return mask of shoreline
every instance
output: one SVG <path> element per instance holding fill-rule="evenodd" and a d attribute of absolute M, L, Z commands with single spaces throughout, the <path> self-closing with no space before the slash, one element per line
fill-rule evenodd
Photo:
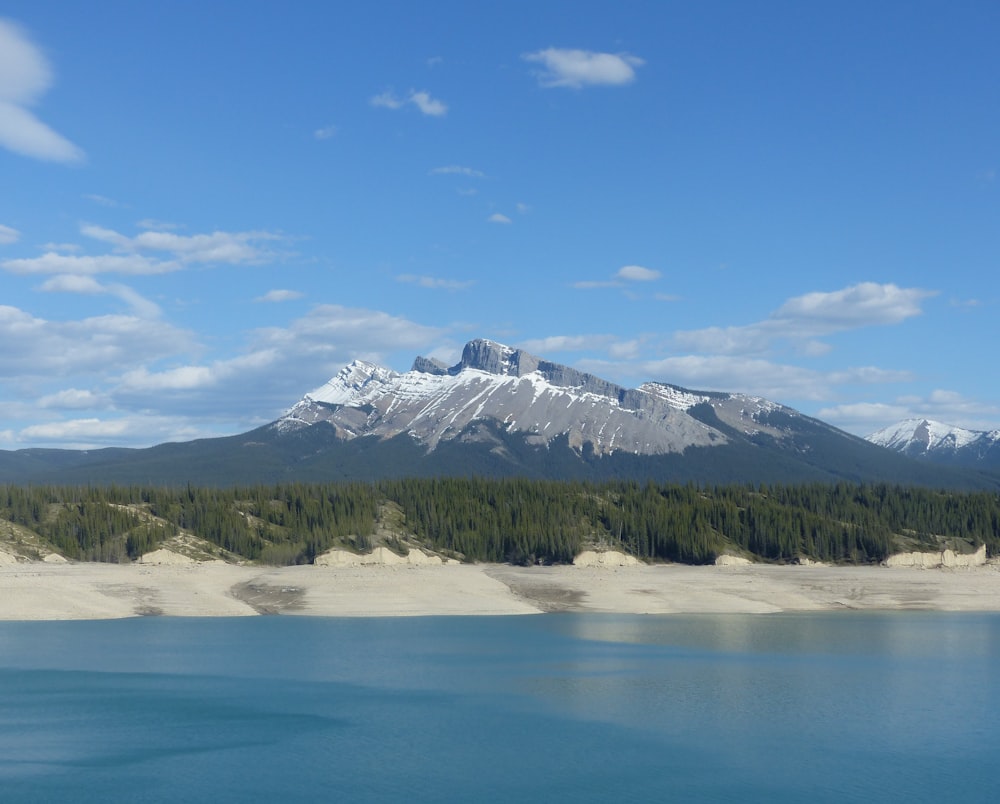
<path fill-rule="evenodd" d="M 214 562 L 181 564 L 126 564 L 21 562 L 0 565 L 0 621 L 89 620 L 146 616 L 217 617 L 265 615 L 347 617 L 532 614 L 563 611 L 625 614 L 760 613 L 859 610 L 1000 611 L 1000 565 L 952 568 L 741 565 L 737 566 L 642 565 L 619 567 L 472 565 L 317 566 L 263 567 Z"/>

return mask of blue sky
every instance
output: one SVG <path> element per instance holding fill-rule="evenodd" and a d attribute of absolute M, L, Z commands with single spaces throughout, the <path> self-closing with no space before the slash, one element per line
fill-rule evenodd
<path fill-rule="evenodd" d="M 418 353 L 454 362 L 466 340 L 486 336 L 631 386 L 648 381 L 758 394 L 861 435 L 911 415 L 979 429 L 1000 428 L 1000 384 L 995 367 L 1000 254 L 1000 7 L 997 3 L 489 2 L 23 2 L 11 0 L 0 20 L 0 448 L 132 446 L 241 432 L 269 421 L 358 356 L 406 371 Z"/>

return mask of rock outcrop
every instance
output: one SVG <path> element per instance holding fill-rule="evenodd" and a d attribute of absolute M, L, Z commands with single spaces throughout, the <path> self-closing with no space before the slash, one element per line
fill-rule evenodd
<path fill-rule="evenodd" d="M 382 566 L 405 565 L 413 566 L 418 565 L 439 565 L 447 563 L 458 563 L 451 560 L 445 560 L 438 556 L 428 554 L 416 549 L 411 549 L 406 556 L 402 556 L 383 546 L 378 546 L 368 554 L 359 554 L 341 549 L 333 549 L 315 557 L 314 564 L 319 566 L 338 567 Z"/>
<path fill-rule="evenodd" d="M 949 548 L 939 552 L 912 552 L 895 554 L 888 557 L 883 564 L 888 567 L 900 567 L 945 568 L 983 566 L 986 562 L 986 545 L 981 545 L 978 550 L 971 554 L 958 554 Z"/>
<path fill-rule="evenodd" d="M 599 552 L 590 550 L 586 550 L 577 555 L 573 562 L 574 566 L 585 567 L 612 567 L 635 566 L 640 563 L 634 556 L 612 550 Z"/>

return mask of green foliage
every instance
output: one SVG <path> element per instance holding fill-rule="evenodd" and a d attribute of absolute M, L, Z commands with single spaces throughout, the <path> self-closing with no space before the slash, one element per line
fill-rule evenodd
<path fill-rule="evenodd" d="M 0 518 L 29 527 L 73 559 L 116 562 L 135 559 L 183 530 L 244 558 L 272 564 L 309 563 L 332 546 L 352 544 L 363 550 L 382 542 L 399 551 L 401 535 L 465 560 L 525 564 L 570 562 L 583 547 L 596 544 L 617 548 L 643 559 L 708 564 L 723 550 L 734 550 L 778 563 L 803 557 L 843 563 L 879 562 L 895 550 L 987 545 L 989 555 L 1000 554 L 1000 496 L 992 492 L 962 493 L 875 484 L 732 485 L 707 487 L 626 480 L 602 482 L 467 478 L 389 480 L 370 483 L 313 484 L 297 483 L 222 489 L 189 485 L 173 488 L 132 486 L 70 487 L 0 486 Z M 390 529 L 379 521 L 386 511 L 393 512 Z"/>

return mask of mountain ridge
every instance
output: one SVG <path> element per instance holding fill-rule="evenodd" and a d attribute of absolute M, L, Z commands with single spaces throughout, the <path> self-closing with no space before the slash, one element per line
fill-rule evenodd
<path fill-rule="evenodd" d="M 855 436 L 775 402 L 747 394 L 694 390 L 655 381 L 630 388 L 488 339 L 469 341 L 454 366 L 418 356 L 409 371 L 403 373 L 366 361 L 354 361 L 296 403 L 275 421 L 249 432 L 225 437 L 159 445 L 142 449 L 0 451 L 0 483 L 182 484 L 231 485 L 292 481 L 364 481 L 407 476 L 519 476 L 524 478 L 591 480 L 624 479 L 707 484 L 872 481 L 950 488 L 1000 488 L 1000 476 L 918 461 Z"/>
<path fill-rule="evenodd" d="M 459 362 L 449 367 L 419 356 L 410 371 L 401 374 L 365 361 L 354 361 L 323 386 L 306 395 L 272 426 L 283 432 L 327 421 L 345 440 L 368 434 L 388 438 L 405 431 L 433 451 L 441 441 L 456 437 L 472 421 L 490 419 L 502 422 L 509 432 L 524 433 L 531 444 L 546 444 L 558 436 L 567 435 L 571 447 L 580 451 L 588 443 L 600 456 L 623 450 L 635 454 L 653 455 L 727 443 L 729 436 L 687 412 L 700 403 L 714 406 L 718 419 L 747 435 L 764 431 L 777 438 L 784 434 L 764 422 L 762 414 L 785 409 L 776 403 L 749 395 L 694 391 L 664 383 L 651 382 L 629 389 L 601 378 L 483 338 L 467 343 Z"/>

